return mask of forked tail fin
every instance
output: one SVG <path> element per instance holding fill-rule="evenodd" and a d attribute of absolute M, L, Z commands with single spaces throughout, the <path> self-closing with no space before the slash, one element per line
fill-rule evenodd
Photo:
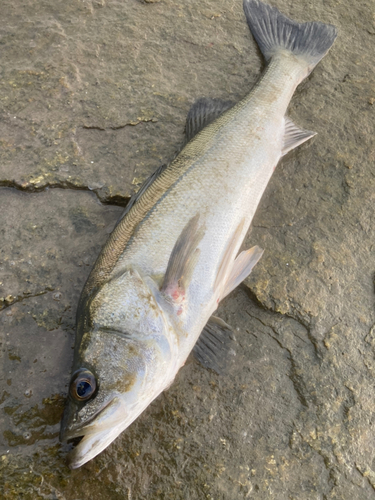
<path fill-rule="evenodd" d="M 324 56 L 332 45 L 337 35 L 337 30 L 333 25 L 325 24 L 318 22 L 299 23 L 292 20 L 283 15 L 275 8 L 265 4 L 258 0 L 244 0 L 243 4 L 244 10 L 249 27 L 264 56 L 267 61 L 273 56 L 282 50 L 291 52 L 300 59 L 306 62 L 308 73 L 312 71 L 315 66 Z"/>

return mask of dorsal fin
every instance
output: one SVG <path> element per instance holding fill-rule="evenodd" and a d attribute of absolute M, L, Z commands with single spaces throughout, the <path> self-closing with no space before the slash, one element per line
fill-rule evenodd
<path fill-rule="evenodd" d="M 154 171 L 143 183 L 137 192 L 132 195 L 123 212 L 117 222 L 115 228 L 119 224 L 121 220 L 125 217 L 133 206 L 155 180 L 158 177 L 162 174 L 167 167 L 167 164 L 163 164 Z"/>
<path fill-rule="evenodd" d="M 220 99 L 208 98 L 200 98 L 193 104 L 188 113 L 186 121 L 185 132 L 187 141 L 189 141 L 199 132 L 205 127 L 211 123 L 222 114 L 235 104 L 231 101 L 225 101 Z"/>
<path fill-rule="evenodd" d="M 188 113 L 186 121 L 185 130 L 187 141 L 189 141 L 201 130 L 234 105 L 232 101 L 227 101 L 211 98 L 200 98 L 193 104 Z M 153 183 L 155 179 L 161 175 L 168 166 L 167 164 L 163 164 L 144 181 L 140 188 L 130 199 L 116 225 L 123 219 L 137 201 L 149 187 Z"/>

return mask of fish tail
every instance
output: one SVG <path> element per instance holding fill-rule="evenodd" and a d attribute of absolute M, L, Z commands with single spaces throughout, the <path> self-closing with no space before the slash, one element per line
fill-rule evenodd
<path fill-rule="evenodd" d="M 243 5 L 247 21 L 251 32 L 259 46 L 260 49 L 267 61 L 277 54 L 283 51 L 288 51 L 298 58 L 299 61 L 307 67 L 307 76 L 315 66 L 324 56 L 332 45 L 337 35 L 337 29 L 332 25 L 316 22 L 298 23 L 286 17 L 275 8 L 265 4 L 258 0 L 244 0 Z"/>

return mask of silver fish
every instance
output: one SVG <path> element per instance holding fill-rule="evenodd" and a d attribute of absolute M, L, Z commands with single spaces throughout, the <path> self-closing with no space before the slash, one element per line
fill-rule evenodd
<path fill-rule="evenodd" d="M 262 78 L 245 98 L 234 106 L 216 100 L 200 99 L 189 112 L 186 129 L 189 142 L 171 164 L 156 171 L 131 200 L 101 253 L 86 283 L 79 302 L 73 370 L 68 399 L 61 426 L 61 439 L 83 437 L 70 454 L 70 466 L 75 469 L 90 460 L 107 447 L 165 389 L 171 384 L 196 343 L 210 335 L 212 343 L 228 328 L 220 319 L 211 317 L 220 301 L 245 279 L 263 253 L 259 247 L 238 253 L 263 193 L 279 159 L 289 151 L 312 137 L 314 133 L 297 127 L 285 115 L 290 100 L 297 86 L 312 70 L 329 49 L 336 38 L 336 27 L 316 22 L 300 24 L 287 18 L 276 9 L 256 0 L 244 0 L 243 6 L 249 27 L 268 64 Z M 201 357 L 208 356 L 201 344 Z"/>

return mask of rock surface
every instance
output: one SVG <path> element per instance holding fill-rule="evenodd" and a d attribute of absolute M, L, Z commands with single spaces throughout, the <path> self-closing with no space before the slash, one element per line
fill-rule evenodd
<path fill-rule="evenodd" d="M 0 199 L 1 203 L 0 304 L 1 373 L 0 384 L 0 486 L 4 499 L 196 499 L 361 500 L 375 498 L 374 376 L 375 366 L 374 256 L 375 150 L 375 89 L 373 62 L 375 44 L 374 3 L 369 1 L 272 1 L 282 12 L 300 21 L 318 20 L 336 25 L 340 34 L 332 50 L 297 91 L 288 112 L 297 124 L 318 132 L 316 139 L 289 154 L 279 165 L 260 204 L 246 246 L 258 244 L 267 250 L 249 279 L 222 304 L 218 314 L 234 327 L 237 345 L 235 363 L 230 363 L 226 374 L 219 376 L 190 359 L 170 389 L 158 398 L 131 427 L 102 454 L 79 470 L 69 471 L 64 461 L 68 446 L 58 443 L 59 422 L 70 374 L 75 310 L 80 292 L 91 267 L 122 209 L 129 197 L 155 168 L 172 158 L 183 142 L 184 119 L 192 102 L 201 96 L 238 100 L 252 87 L 264 65 L 246 24 L 240 0 L 124 0 L 86 0 L 2 2 L 1 36 Z"/>

